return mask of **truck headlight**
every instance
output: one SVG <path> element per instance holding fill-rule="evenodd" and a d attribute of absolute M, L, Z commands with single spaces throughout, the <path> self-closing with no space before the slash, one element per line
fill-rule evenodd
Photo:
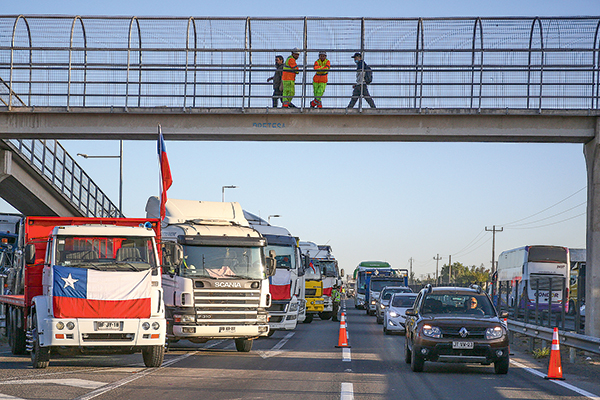
<path fill-rule="evenodd" d="M 488 328 L 486 330 L 485 336 L 487 340 L 497 339 L 502 337 L 503 335 L 503 331 L 502 327 L 498 326 L 494 327 Z"/>
<path fill-rule="evenodd" d="M 72 330 L 74 329 L 75 325 L 72 321 L 68 321 L 66 325 L 67 329 Z"/>
<path fill-rule="evenodd" d="M 150 324 L 149 322 L 145 322 L 142 324 L 142 328 L 145 330 L 146 330 L 150 329 Z"/>
<path fill-rule="evenodd" d="M 60 321 L 56 323 L 56 328 L 59 330 L 63 330 L 65 328 L 65 324 L 61 321 Z"/>
<path fill-rule="evenodd" d="M 173 317 L 174 322 L 179 323 L 194 323 L 195 321 L 195 316 L 193 315 L 182 315 L 174 314 Z"/>
<path fill-rule="evenodd" d="M 289 310 L 291 312 L 296 312 L 298 309 L 298 303 L 290 303 Z"/>
<path fill-rule="evenodd" d="M 156 321 L 152 323 L 152 327 L 154 330 L 158 330 L 160 327 L 160 326 L 159 322 L 156 322 Z"/>
<path fill-rule="evenodd" d="M 428 337 L 435 338 L 441 338 L 441 332 L 440 328 L 431 326 L 429 325 L 424 325 L 422 329 L 423 335 Z"/>

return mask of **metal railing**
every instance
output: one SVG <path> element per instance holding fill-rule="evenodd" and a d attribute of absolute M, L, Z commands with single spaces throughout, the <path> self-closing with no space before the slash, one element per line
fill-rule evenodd
<path fill-rule="evenodd" d="M 2 139 L 21 159 L 26 162 L 62 195 L 72 203 L 76 209 L 80 210 L 83 216 L 92 217 L 117 217 L 121 216 L 118 208 L 94 182 L 67 152 L 57 140 L 35 140 L 13 139 Z"/>
<path fill-rule="evenodd" d="M 324 107 L 346 108 L 356 79 L 356 68 L 350 56 L 359 51 L 373 70 L 374 79 L 369 90 L 379 108 L 420 110 L 429 109 L 465 109 L 478 111 L 488 109 L 525 110 L 583 110 L 600 110 L 600 36 L 600 17 L 544 18 L 426 18 L 389 19 L 361 18 L 223 18 L 40 16 L 0 16 L 0 99 L 6 111 L 21 107 L 114 108 L 125 112 L 128 108 L 163 107 L 185 110 L 197 108 L 265 108 L 271 106 L 272 86 L 266 79 L 274 74 L 274 55 L 288 56 L 292 48 L 300 48 L 299 71 L 296 80 L 296 105 L 304 109 L 312 99 L 313 64 L 320 50 L 327 51 L 331 66 L 328 85 L 323 98 Z"/>

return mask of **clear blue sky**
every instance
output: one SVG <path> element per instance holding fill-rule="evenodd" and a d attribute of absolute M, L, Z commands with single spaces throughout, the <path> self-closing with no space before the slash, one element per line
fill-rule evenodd
<path fill-rule="evenodd" d="M 174 181 L 168 196 L 173 198 L 220 201 L 222 185 L 237 185 L 239 189 L 225 189 L 226 201 L 238 201 L 247 210 L 262 215 L 281 214 L 271 222 L 284 226 L 301 239 L 330 244 L 342 267 L 351 272 L 361 260 L 387 260 L 395 267 L 406 268 L 412 256 L 415 275 L 435 272 L 434 255 L 443 257 L 440 264 L 448 262 L 448 257 L 465 264 L 491 266 L 491 233 L 482 231 L 494 225 L 505 227 L 496 237 L 496 252 L 527 244 L 552 244 L 585 248 L 585 228 L 586 172 L 582 144 L 344 143 L 166 142 Z M 199 2 L 195 1 L 52 1 L 31 0 L 26 2 L 8 2 L 2 6 L 2 14 L 30 14 L 160 16 L 259 16 L 388 17 L 515 16 L 575 16 L 600 14 L 598 0 L 411 1 L 357 1 L 302 1 L 295 4 L 271 0 L 258 2 L 240 1 Z M 134 217 L 143 216 L 147 198 L 158 193 L 158 172 L 155 142 L 126 141 L 124 145 L 124 214 Z M 118 203 L 118 160 L 77 160 L 114 202 Z M 71 155 L 82 153 L 99 155 L 118 154 L 118 141 L 61 141 Z M 0 211 L 15 211 L 5 203 L 0 201 Z"/>

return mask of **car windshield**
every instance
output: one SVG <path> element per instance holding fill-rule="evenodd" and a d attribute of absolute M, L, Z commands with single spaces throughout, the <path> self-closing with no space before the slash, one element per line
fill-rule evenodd
<path fill-rule="evenodd" d="M 464 294 L 440 294 L 432 293 L 427 295 L 424 299 L 420 310 L 423 315 L 450 314 L 454 314 L 480 316 L 496 316 L 489 298 L 483 294 L 470 293 Z"/>
<path fill-rule="evenodd" d="M 71 237 L 59 236 L 56 240 L 56 248 L 55 265 L 102 270 L 136 271 L 149 269 L 157 267 L 153 239 L 148 237 Z"/>
<path fill-rule="evenodd" d="M 195 246 L 187 245 L 183 247 L 184 258 L 180 269 L 181 276 L 200 277 L 204 277 L 218 279 L 233 279 L 237 278 L 250 279 L 266 279 L 262 247 L 233 247 L 211 246 Z"/>
<path fill-rule="evenodd" d="M 396 293 L 405 293 L 409 291 L 405 288 L 395 288 L 393 289 L 385 289 L 383 290 L 381 299 L 383 300 L 387 300 L 391 299 L 392 295 Z"/>
<path fill-rule="evenodd" d="M 413 295 L 409 296 L 394 296 L 391 302 L 391 306 L 394 307 L 399 307 L 408 308 L 412 307 L 416 298 L 416 295 Z"/>

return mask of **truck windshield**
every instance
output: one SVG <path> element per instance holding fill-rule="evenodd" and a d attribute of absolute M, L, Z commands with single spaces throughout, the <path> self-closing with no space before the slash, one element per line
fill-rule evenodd
<path fill-rule="evenodd" d="M 137 271 L 150 269 L 157 267 L 153 239 L 148 237 L 71 237 L 59 236 L 56 240 L 56 249 L 55 264 L 58 265 L 102 270 Z"/>
<path fill-rule="evenodd" d="M 333 277 L 337 276 L 336 268 L 335 266 L 335 262 L 333 261 L 317 261 L 316 264 L 317 265 L 321 268 L 323 275 L 329 277 Z"/>
<path fill-rule="evenodd" d="M 315 265 L 313 261 L 311 261 L 308 268 L 306 269 L 305 274 L 305 279 L 308 280 L 322 280 L 321 269 L 316 266 Z"/>
<path fill-rule="evenodd" d="M 395 280 L 371 280 L 370 285 L 371 283 L 371 288 L 370 286 L 371 291 L 380 292 L 384 287 L 389 286 L 399 286 L 404 284 L 404 282 L 403 281 Z M 411 290 L 407 288 L 405 292 L 410 292 Z"/>
<path fill-rule="evenodd" d="M 187 245 L 183 246 L 184 258 L 180 270 L 181 276 L 196 277 L 205 277 L 217 279 L 266 279 L 266 275 L 264 265 L 264 254 L 261 247 L 232 247 L 210 246 L 193 246 Z"/>
<path fill-rule="evenodd" d="M 267 245 L 265 253 L 268 254 L 270 250 L 274 250 L 276 255 L 276 264 L 277 268 L 290 269 L 296 269 L 296 262 L 294 254 L 294 248 L 290 246 Z"/>

